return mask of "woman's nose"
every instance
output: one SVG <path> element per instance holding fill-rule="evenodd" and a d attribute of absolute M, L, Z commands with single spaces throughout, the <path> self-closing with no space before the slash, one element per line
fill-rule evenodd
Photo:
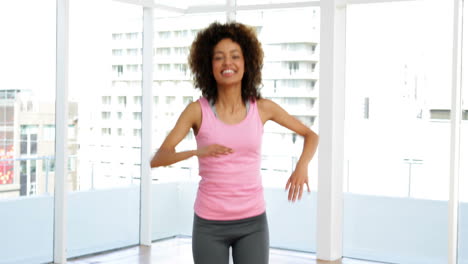
<path fill-rule="evenodd" d="M 223 62 L 224 65 L 230 65 L 232 61 L 230 58 L 225 58 Z"/>

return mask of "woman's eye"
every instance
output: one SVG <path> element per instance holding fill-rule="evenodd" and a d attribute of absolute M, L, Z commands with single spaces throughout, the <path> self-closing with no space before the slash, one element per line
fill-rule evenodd
<path fill-rule="evenodd" d="M 223 58 L 221 57 L 214 57 L 214 60 L 221 60 Z"/>

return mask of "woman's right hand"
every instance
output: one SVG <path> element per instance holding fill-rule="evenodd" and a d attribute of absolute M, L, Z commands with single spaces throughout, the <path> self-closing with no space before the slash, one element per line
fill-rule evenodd
<path fill-rule="evenodd" d="M 203 158 L 204 157 L 217 157 L 221 155 L 226 155 L 230 154 L 234 152 L 233 149 L 222 145 L 217 144 L 213 144 L 201 148 L 196 150 L 196 156 Z"/>

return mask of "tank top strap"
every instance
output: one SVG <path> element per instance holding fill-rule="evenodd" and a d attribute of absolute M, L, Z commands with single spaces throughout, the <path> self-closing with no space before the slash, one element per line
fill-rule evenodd
<path fill-rule="evenodd" d="M 209 118 L 210 116 L 211 108 L 210 104 L 206 98 L 205 97 L 201 97 L 199 100 L 201 106 L 203 118 Z"/>

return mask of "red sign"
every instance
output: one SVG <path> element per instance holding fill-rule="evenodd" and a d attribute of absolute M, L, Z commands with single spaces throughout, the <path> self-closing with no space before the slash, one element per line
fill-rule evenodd
<path fill-rule="evenodd" d="M 14 156 L 13 146 L 12 146 L 8 149 L 0 149 L 0 185 L 5 184 L 11 184 L 13 183 L 14 169 L 14 163 L 12 160 Z M 10 160 L 8 161 L 5 160 Z"/>

